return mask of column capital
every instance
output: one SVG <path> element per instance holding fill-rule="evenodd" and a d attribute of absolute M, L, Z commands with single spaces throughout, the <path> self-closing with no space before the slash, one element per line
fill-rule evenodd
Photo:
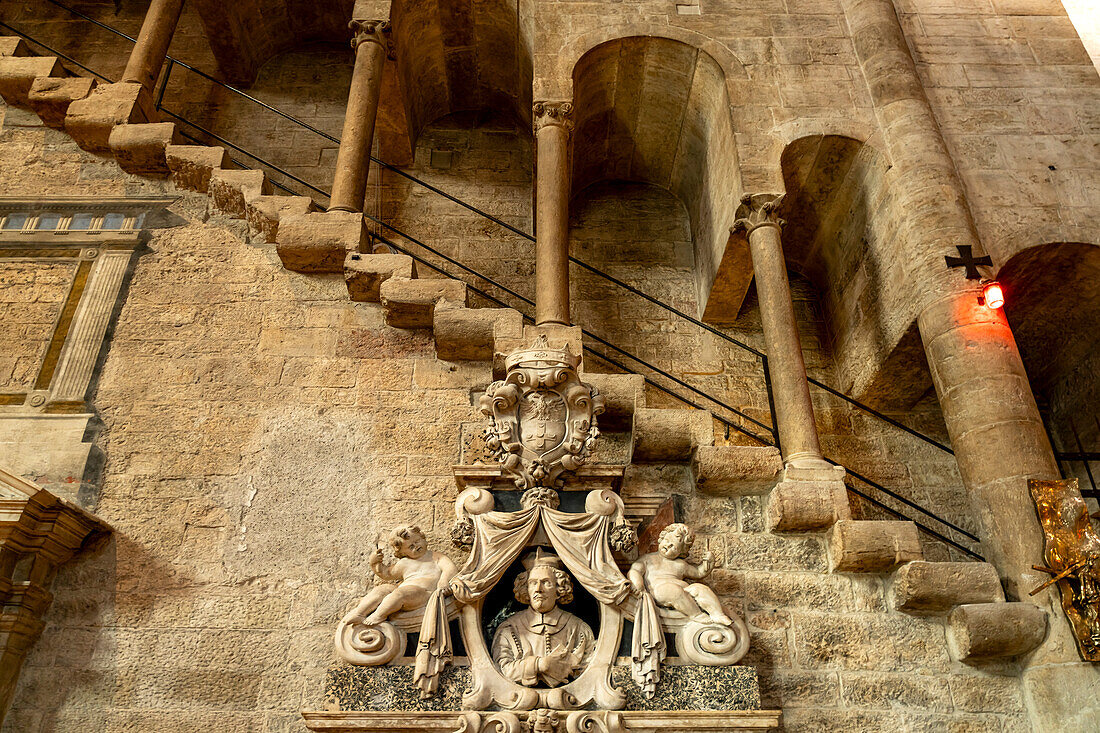
<path fill-rule="evenodd" d="M 544 127 L 557 125 L 565 129 L 567 133 L 571 134 L 574 128 L 574 123 L 572 115 L 574 108 L 572 103 L 568 101 L 536 101 L 533 105 L 533 118 L 534 130 L 536 134 Z"/>
<path fill-rule="evenodd" d="M 389 21 L 382 20 L 354 19 L 349 22 L 349 27 L 355 34 L 351 42 L 351 47 L 356 50 L 362 43 L 378 43 L 389 55 L 391 51 L 390 29 L 391 25 Z"/>
<path fill-rule="evenodd" d="M 731 231 L 745 230 L 746 236 L 759 227 L 770 226 L 780 229 L 786 222 L 778 216 L 778 210 L 784 199 L 784 194 L 760 193 L 760 194 L 744 194 L 736 213 L 736 219 Z"/>

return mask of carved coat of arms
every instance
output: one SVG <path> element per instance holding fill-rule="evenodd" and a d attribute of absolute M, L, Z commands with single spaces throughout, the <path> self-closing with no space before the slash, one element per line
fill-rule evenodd
<path fill-rule="evenodd" d="M 566 350 L 550 348 L 544 336 L 530 348 L 513 353 L 506 361 L 507 373 L 505 379 L 491 384 L 480 402 L 480 411 L 490 419 L 486 431 L 486 445 L 521 489 L 559 485 L 564 471 L 574 471 L 584 463 L 598 436 L 596 416 L 604 410 L 603 398 L 595 388 L 581 382 L 577 373 L 579 358 Z"/>

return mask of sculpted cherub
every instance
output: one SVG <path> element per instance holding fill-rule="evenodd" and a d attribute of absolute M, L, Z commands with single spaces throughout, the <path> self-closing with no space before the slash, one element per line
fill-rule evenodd
<path fill-rule="evenodd" d="M 714 565 L 713 555 L 707 551 L 698 565 L 693 565 L 686 558 L 695 540 L 695 533 L 684 523 L 672 523 L 662 531 L 658 540 L 658 552 L 645 554 L 632 564 L 629 573 L 629 580 L 636 591 L 640 593 L 648 589 L 658 606 L 675 609 L 691 619 L 702 623 L 711 622 L 729 627 L 733 622 L 725 613 L 717 596 L 712 589 L 701 583 L 689 583 L 684 579 L 699 580 L 709 574 Z"/>
<path fill-rule="evenodd" d="M 367 559 L 376 576 L 389 583 L 375 586 L 343 619 L 346 624 L 360 623 L 371 625 L 381 623 L 397 612 L 423 608 L 434 590 L 444 587 L 457 572 L 457 568 L 450 559 L 440 553 L 428 550 L 425 536 L 417 526 L 396 527 L 389 535 L 389 542 L 397 559 L 392 565 L 384 564 L 382 547 L 376 548 Z"/>

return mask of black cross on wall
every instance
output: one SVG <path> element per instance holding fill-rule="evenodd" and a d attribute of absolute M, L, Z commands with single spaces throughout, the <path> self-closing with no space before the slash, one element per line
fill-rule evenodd
<path fill-rule="evenodd" d="M 976 267 L 981 266 L 992 266 L 992 260 L 988 255 L 977 257 L 973 256 L 971 245 L 956 245 L 959 252 L 960 257 L 950 256 L 945 256 L 945 260 L 948 267 L 952 268 L 959 267 L 965 267 L 966 279 L 979 280 L 983 277 Z"/>

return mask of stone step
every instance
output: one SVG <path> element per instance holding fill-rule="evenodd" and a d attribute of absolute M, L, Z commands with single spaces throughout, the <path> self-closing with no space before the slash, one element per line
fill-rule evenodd
<path fill-rule="evenodd" d="M 100 84 L 86 97 L 73 101 L 68 108 L 65 121 L 65 130 L 82 149 L 96 153 L 110 151 L 109 138 L 115 126 L 130 123 L 156 122 L 157 118 L 149 92 L 139 83 L 131 82 Z"/>
<path fill-rule="evenodd" d="M 439 359 L 449 361 L 478 360 L 493 360 L 498 339 L 510 338 L 522 333 L 523 317 L 519 311 L 509 308 L 474 308 L 456 307 L 445 301 L 436 305 L 433 320 L 436 352 Z"/>
<path fill-rule="evenodd" d="M 29 47 L 21 37 L 17 36 L 0 36 L 0 57 L 10 56 L 21 57 L 31 56 L 32 54 Z"/>
<path fill-rule="evenodd" d="M 924 559 L 916 524 L 909 521 L 874 521 L 845 519 L 835 522 L 830 530 L 828 542 L 828 553 L 831 572 L 889 572 L 901 564 Z"/>
<path fill-rule="evenodd" d="M 604 399 L 605 412 L 596 419 L 601 432 L 624 432 L 632 428 L 636 412 L 645 407 L 645 378 L 640 374 L 623 374 L 589 373 L 585 372 L 580 375 L 582 380 L 596 388 Z"/>
<path fill-rule="evenodd" d="M 947 641 L 952 657 L 958 661 L 973 663 L 996 658 L 1015 657 L 1032 652 L 1044 639 L 1047 632 L 1047 616 L 1044 610 L 1030 603 L 1019 602 L 966 604 L 958 606 L 949 614 L 947 622 Z"/>
<path fill-rule="evenodd" d="M 726 496 L 744 496 L 765 494 L 775 486 L 783 471 L 783 462 L 778 449 L 770 446 L 724 446 L 702 445 L 697 447 L 691 461 L 695 484 L 698 491 L 711 495 Z"/>
<path fill-rule="evenodd" d="M 709 412 L 691 409 L 673 409 L 645 408 L 635 411 L 633 423 L 631 462 L 636 463 L 671 462 L 690 462 L 696 447 L 713 445 L 713 422 Z"/>
<path fill-rule="evenodd" d="M 766 528 L 772 532 L 792 532 L 825 531 L 838 522 L 852 519 L 847 489 L 843 480 L 808 480 L 791 478 L 792 469 L 784 469 L 782 479 L 776 484 L 769 496 L 765 514 Z"/>
<path fill-rule="evenodd" d="M 207 193 L 213 171 L 229 167 L 230 161 L 227 151 L 221 146 L 177 145 L 166 146 L 165 153 L 166 161 L 173 184 L 178 188 Z"/>
<path fill-rule="evenodd" d="M 278 254 L 285 268 L 293 271 L 307 273 L 343 273 L 348 253 L 366 253 L 370 239 L 361 213 L 340 211 L 320 211 L 297 216 L 289 216 L 281 221 L 276 241 Z"/>
<path fill-rule="evenodd" d="M 137 175 L 162 177 L 170 174 L 166 156 L 166 147 L 182 141 L 175 124 L 170 122 L 155 123 L 121 124 L 111 130 L 108 143 L 114 158 L 122 170 Z"/>
<path fill-rule="evenodd" d="M 380 287 L 380 297 L 387 324 L 399 328 L 432 328 L 436 304 L 447 303 L 454 307 L 464 307 L 468 305 L 468 292 L 465 282 L 449 279 L 412 279 L 391 277 L 383 282 Z"/>
<path fill-rule="evenodd" d="M 900 566 L 893 574 L 890 584 L 890 598 L 892 606 L 895 610 L 914 615 L 933 615 L 946 613 L 956 606 L 981 603 L 1004 603 L 1005 597 L 998 574 L 993 564 L 982 562 L 939 562 L 913 561 Z"/>
<path fill-rule="evenodd" d="M 315 207 L 311 197 L 290 195 L 268 195 L 264 194 L 245 200 L 246 217 L 250 231 L 267 243 L 276 243 L 279 225 L 283 219 L 307 214 Z"/>
<path fill-rule="evenodd" d="M 357 252 L 348 252 L 344 264 L 344 274 L 350 300 L 358 302 L 381 302 L 380 289 L 383 282 L 393 277 L 412 279 L 417 278 L 415 262 L 410 256 L 399 254 L 372 254 Z"/>
<path fill-rule="evenodd" d="M 40 77 L 63 77 L 67 74 L 56 56 L 12 56 L 0 56 L 0 95 L 9 104 L 19 106 L 29 106 L 28 94 L 35 80 Z"/>
<path fill-rule="evenodd" d="M 28 93 L 28 102 L 31 107 L 47 126 L 58 129 L 63 129 L 67 112 L 72 102 L 85 98 L 93 92 L 98 82 L 94 77 L 58 77 L 40 76 L 35 79 Z"/>
<path fill-rule="evenodd" d="M 262 171 L 256 170 L 233 170 L 219 169 L 212 172 L 208 191 L 212 211 L 243 219 L 247 216 L 246 204 L 249 200 L 259 196 L 271 194 L 271 185 Z"/>

